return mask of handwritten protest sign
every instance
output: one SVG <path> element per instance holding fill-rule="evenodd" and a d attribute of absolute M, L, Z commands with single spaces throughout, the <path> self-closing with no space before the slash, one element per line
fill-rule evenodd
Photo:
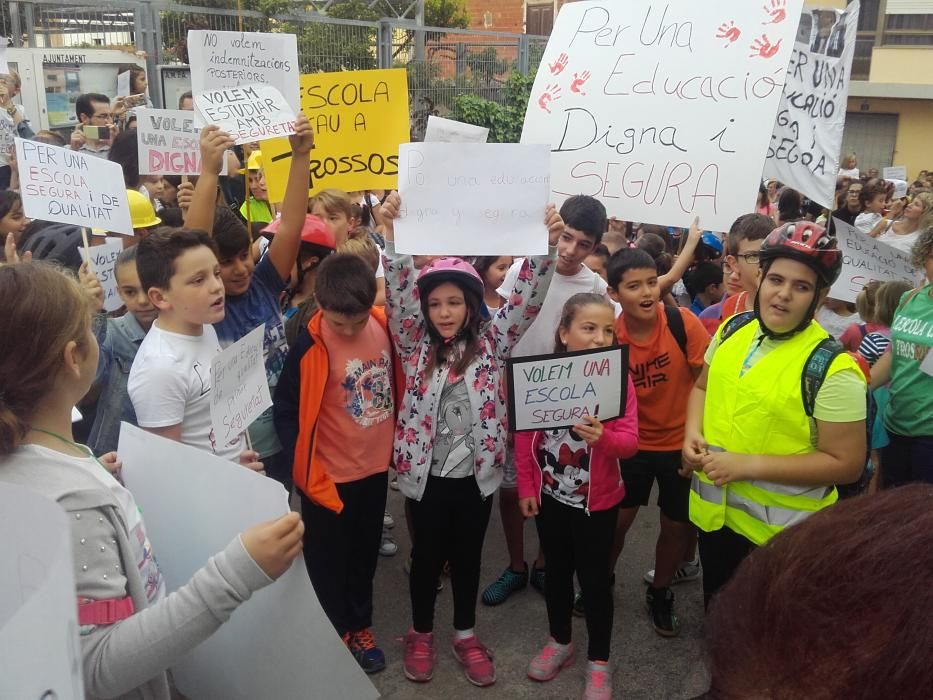
<path fill-rule="evenodd" d="M 892 166 L 883 168 L 883 178 L 886 180 L 894 180 L 907 181 L 907 170 L 906 166 Z"/>
<path fill-rule="evenodd" d="M 742 0 L 702 3 L 685 0 L 629 0 L 625 2 L 572 2 L 562 6 L 538 70 L 524 121 L 521 143 L 546 143 L 552 146 L 552 189 L 557 200 L 584 193 L 601 199 L 610 214 L 631 221 L 687 227 L 696 215 L 712 230 L 725 231 L 754 201 L 803 0 L 789 0 L 773 6 Z"/>
<path fill-rule="evenodd" d="M 119 309 L 124 305 L 119 295 L 115 271 L 116 261 L 123 249 L 123 239 L 117 238 L 107 238 L 103 245 L 93 246 L 87 249 L 90 254 L 90 266 L 95 272 L 104 292 L 104 311 L 111 312 Z"/>
<path fill-rule="evenodd" d="M 833 203 L 841 149 L 859 12 L 859 1 L 854 0 L 844 10 L 822 9 L 805 11 L 801 20 L 789 65 L 764 169 L 765 177 L 787 183 L 820 204 L 831 207 Z"/>
<path fill-rule="evenodd" d="M 609 348 L 558 354 L 532 356 L 510 359 L 507 365 L 509 392 L 509 413 L 510 429 L 514 431 L 539 430 L 570 427 L 581 422 L 583 418 L 596 415 L 601 420 L 607 420 L 624 415 L 628 372 L 628 345 Z"/>
<path fill-rule="evenodd" d="M 211 415 L 214 432 L 220 444 L 227 444 L 244 432 L 253 421 L 272 405 L 264 363 L 263 346 L 264 325 L 261 325 L 215 356 L 211 364 L 212 387 L 211 404 Z"/>
<path fill-rule="evenodd" d="M 194 96 L 194 101 L 196 109 L 206 123 L 215 124 L 232 137 L 236 144 L 249 143 L 287 135 L 295 133 L 295 113 L 273 85 L 252 85 L 242 87 L 207 91 Z"/>
<path fill-rule="evenodd" d="M 445 118 L 429 115 L 424 138 L 424 142 L 471 143 L 487 143 L 489 130 L 490 129 Z"/>
<path fill-rule="evenodd" d="M 848 302 L 855 302 L 857 295 L 868 282 L 875 280 L 884 282 L 900 280 L 915 284 L 918 273 L 911 264 L 909 255 L 894 248 L 869 237 L 854 227 L 834 217 L 835 229 L 838 245 L 843 254 L 843 267 L 839 278 L 831 288 L 830 296 Z"/>
<path fill-rule="evenodd" d="M 136 111 L 137 117 L 139 170 L 141 174 L 160 175 L 196 175 L 200 174 L 199 127 L 192 112 L 173 109 L 149 109 L 141 108 Z M 227 175 L 227 159 L 224 159 L 220 175 Z"/>
<path fill-rule="evenodd" d="M 396 187 L 398 174 L 398 146 L 410 140 L 407 73 L 403 68 L 301 75 L 301 108 L 308 117 L 315 134 L 315 148 L 311 154 L 311 194 L 330 187 L 351 191 Z M 262 143 L 263 168 L 270 201 L 279 202 L 283 200 L 290 162 L 290 147 L 286 139 L 273 139 Z"/>
<path fill-rule="evenodd" d="M 9 65 L 7 59 L 8 38 L 0 36 L 0 73 L 9 74 Z"/>
<path fill-rule="evenodd" d="M 27 217 L 105 230 L 126 235 L 133 235 L 122 168 L 118 163 L 57 146 L 16 138 L 15 145 L 24 211 Z"/>
<path fill-rule="evenodd" d="M 546 145 L 496 144 L 417 143 L 402 145 L 399 150 L 399 191 L 404 208 L 395 224 L 396 247 L 399 252 L 428 255 L 546 255 L 548 242 L 543 219 L 550 192 L 549 153 Z"/>
<path fill-rule="evenodd" d="M 206 30 L 189 30 L 187 45 L 191 75 L 192 93 L 196 95 L 209 91 L 248 85 L 265 84 L 276 87 L 295 113 L 300 108 L 299 95 L 299 67 L 297 49 L 297 37 L 293 34 L 220 31 Z"/>
<path fill-rule="evenodd" d="M 208 700 L 253 700 L 264 697 L 279 700 L 302 700 L 311 697 L 333 700 L 374 700 L 379 695 L 326 618 L 310 582 L 302 555 L 283 576 L 245 601 L 221 628 L 172 667 L 175 682 L 184 697 Z M 169 592 L 177 591 L 216 553 L 222 551 L 237 534 L 256 524 L 280 517 L 288 512 L 287 493 L 277 481 L 201 450 L 156 436 L 124 423 L 121 428 L 118 450 L 123 462 L 123 477 L 144 514 L 148 534 Z"/>
<path fill-rule="evenodd" d="M 73 555 L 70 544 L 73 539 L 68 516 L 58 504 L 29 489 L 9 483 L 0 483 L 0 558 L 4 563 L 0 570 L 0 656 L 3 671 L 0 675 L 0 699 L 83 700 L 84 690 L 81 675 L 81 650 L 78 636 Z"/>

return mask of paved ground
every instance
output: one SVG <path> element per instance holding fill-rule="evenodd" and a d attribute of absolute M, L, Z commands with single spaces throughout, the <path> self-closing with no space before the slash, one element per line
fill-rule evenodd
<path fill-rule="evenodd" d="M 525 677 L 527 663 L 547 638 L 547 620 L 543 597 L 529 586 L 498 607 L 477 606 L 477 630 L 482 640 L 495 652 L 498 682 L 485 690 L 468 684 L 448 646 L 452 615 L 449 580 L 445 579 L 445 590 L 438 595 L 437 628 L 438 661 L 433 681 L 417 685 L 404 678 L 402 667 L 403 646 L 395 641 L 410 625 L 407 577 L 402 568 L 409 549 L 403 511 L 403 499 L 398 492 L 390 491 L 388 508 L 398 523 L 393 532 L 400 549 L 394 558 L 381 558 L 376 580 L 375 633 L 387 656 L 388 668 L 371 678 L 385 698 L 404 700 L 495 698 L 549 700 L 579 697 L 582 692 L 586 633 L 583 618 L 575 618 L 574 637 L 584 651 L 575 664 L 550 683 L 538 684 Z M 705 691 L 708 683 L 700 660 L 700 640 L 702 632 L 702 593 L 699 581 L 675 586 L 676 610 L 681 621 L 681 635 L 673 640 L 656 635 L 645 611 L 643 573 L 652 567 L 658 518 L 656 506 L 642 509 L 627 539 L 627 547 L 617 568 L 612 662 L 614 677 L 614 698 L 687 700 Z M 508 561 L 496 504 L 486 538 L 481 589 L 497 577 Z M 533 523 L 526 523 L 526 559 L 537 551 L 537 539 Z"/>

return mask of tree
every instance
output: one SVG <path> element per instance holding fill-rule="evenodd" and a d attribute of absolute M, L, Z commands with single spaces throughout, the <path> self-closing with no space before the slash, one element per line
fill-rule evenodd
<path fill-rule="evenodd" d="M 534 80 L 534 74 L 525 75 L 514 69 L 505 83 L 504 98 L 501 102 L 488 99 L 476 94 L 459 94 L 454 98 L 451 118 L 468 123 L 489 128 L 489 142 L 504 143 L 516 143 L 520 140 L 525 114 Z"/>

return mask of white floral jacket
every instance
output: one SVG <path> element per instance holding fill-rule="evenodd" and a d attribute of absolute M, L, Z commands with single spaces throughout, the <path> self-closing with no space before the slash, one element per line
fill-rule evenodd
<path fill-rule="evenodd" d="M 421 500 L 431 468 L 434 432 L 441 392 L 449 377 L 449 367 L 434 368 L 432 376 L 426 376 L 430 345 L 421 309 L 416 282 L 417 272 L 410 256 L 397 254 L 393 242 L 387 242 L 383 257 L 385 269 L 386 309 L 390 332 L 404 369 L 406 384 L 396 426 L 393 454 L 400 489 L 407 497 Z M 494 493 L 501 484 L 508 428 L 506 387 L 501 379 L 501 370 L 517 342 L 535 319 L 547 294 L 555 268 L 556 248 L 551 246 L 548 257 L 526 257 L 511 295 L 483 329 L 480 354 L 467 368 L 464 379 L 472 410 L 472 429 L 476 480 L 484 498 Z"/>

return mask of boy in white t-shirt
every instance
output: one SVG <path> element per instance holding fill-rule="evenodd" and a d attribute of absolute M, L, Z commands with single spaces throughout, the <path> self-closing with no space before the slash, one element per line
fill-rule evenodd
<path fill-rule="evenodd" d="M 559 211 L 566 227 L 557 242 L 558 258 L 555 272 L 543 304 L 534 321 L 516 345 L 512 354 L 512 358 L 553 353 L 555 348 L 555 337 L 564 305 L 569 298 L 578 293 L 595 293 L 604 296 L 614 305 L 608 294 L 606 281 L 584 265 L 584 261 L 600 243 L 608 224 L 605 207 L 600 201 L 590 196 L 577 195 L 567 199 Z M 524 559 L 523 534 L 523 518 L 518 508 L 517 484 L 514 461 L 510 447 L 504 468 L 504 477 L 499 493 L 499 506 L 510 559 L 510 563 L 499 578 L 484 590 L 482 600 L 487 605 L 496 605 L 505 601 L 513 592 L 525 587 L 529 580 L 529 571 Z M 517 258 L 497 292 L 505 299 L 509 299 L 524 260 Z M 530 576 L 532 586 L 543 593 L 545 575 L 543 554 L 539 549 L 538 556 L 531 569 Z"/>
<path fill-rule="evenodd" d="M 127 388 L 140 426 L 148 431 L 210 452 L 260 472 L 264 467 L 253 450 L 244 450 L 241 435 L 228 444 L 218 444 L 213 431 L 210 412 L 211 360 L 221 349 L 213 325 L 224 318 L 224 290 L 213 242 L 205 232 L 194 230 L 152 233 L 138 243 L 137 268 L 141 284 L 160 313 L 139 349 L 130 372 Z"/>

